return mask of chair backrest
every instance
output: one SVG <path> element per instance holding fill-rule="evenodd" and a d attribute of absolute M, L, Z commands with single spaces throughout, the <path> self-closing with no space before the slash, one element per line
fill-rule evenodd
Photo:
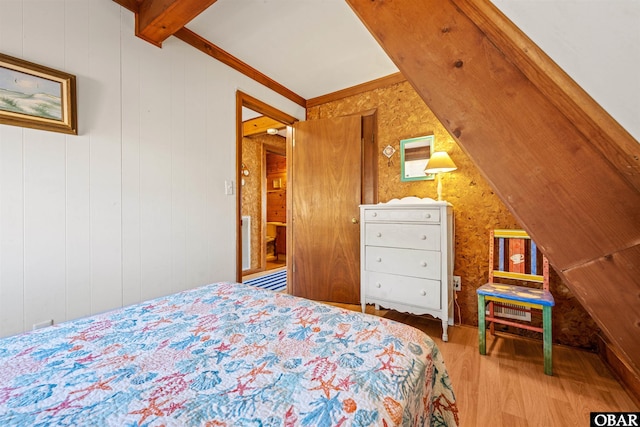
<path fill-rule="evenodd" d="M 519 230 L 496 229 L 490 232 L 489 275 L 489 283 L 495 283 L 499 278 L 525 282 L 541 283 L 544 290 L 549 290 L 549 266 L 547 258 L 543 255 L 525 231 Z"/>

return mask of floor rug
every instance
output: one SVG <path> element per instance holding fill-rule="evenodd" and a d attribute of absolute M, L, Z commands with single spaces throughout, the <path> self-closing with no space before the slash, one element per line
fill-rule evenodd
<path fill-rule="evenodd" d="M 278 292 L 286 289 L 287 272 L 285 268 L 283 270 L 270 274 L 252 279 L 242 282 L 246 284 L 253 286 Z"/>

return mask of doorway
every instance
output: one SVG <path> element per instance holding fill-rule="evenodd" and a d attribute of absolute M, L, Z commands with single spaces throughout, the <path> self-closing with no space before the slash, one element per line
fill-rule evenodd
<path fill-rule="evenodd" d="M 286 193 L 287 189 L 286 150 L 286 126 L 272 119 L 259 115 L 252 110 L 244 109 L 243 114 L 243 139 L 240 188 L 242 227 L 242 271 L 243 277 L 286 266 L 286 250 L 287 214 Z"/>
<path fill-rule="evenodd" d="M 288 129 L 297 119 L 282 112 L 238 90 L 236 97 L 236 116 L 237 134 L 236 147 L 237 193 L 236 206 L 237 242 L 236 281 L 240 282 L 249 275 L 254 276 L 270 268 L 285 266 L 287 258 L 286 251 L 286 202 L 280 210 L 274 213 L 268 207 L 269 199 L 281 194 L 286 201 L 286 164 L 284 162 L 284 176 L 278 171 L 270 173 L 267 160 L 272 154 L 286 160 L 286 140 Z M 280 164 L 276 169 L 282 169 Z"/>

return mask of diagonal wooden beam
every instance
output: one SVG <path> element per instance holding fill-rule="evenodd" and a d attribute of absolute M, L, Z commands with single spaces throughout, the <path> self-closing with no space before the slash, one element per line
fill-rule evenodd
<path fill-rule="evenodd" d="M 303 107 L 306 107 L 306 100 L 302 97 L 242 61 L 219 47 L 186 28 L 182 28 L 173 35 L 179 39 L 245 75 L 250 78 L 267 87 Z"/>
<path fill-rule="evenodd" d="M 636 189 L 640 192 L 640 160 L 638 156 L 638 142 L 556 64 L 548 58 L 546 54 L 489 2 L 461 0 L 452 0 L 468 16 L 472 19 L 489 40 L 495 41 L 509 58 L 563 114 L 573 122 L 581 133 L 585 135 L 587 141 L 603 155 Z M 561 92 L 557 91 L 558 86 L 562 88 Z"/>
<path fill-rule="evenodd" d="M 568 287 L 636 372 L 640 373 L 640 214 L 640 145 L 557 66 L 487 0 L 346 0 L 425 102 L 472 160 L 498 195 L 547 256 Z"/>

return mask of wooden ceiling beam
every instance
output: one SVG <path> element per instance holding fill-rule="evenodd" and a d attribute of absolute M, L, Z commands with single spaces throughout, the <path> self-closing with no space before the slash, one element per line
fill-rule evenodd
<path fill-rule="evenodd" d="M 116 3 L 129 10 L 135 14 L 137 15 L 139 12 L 140 6 L 140 2 L 137 0 L 112 0 Z"/>
<path fill-rule="evenodd" d="M 516 27 L 494 6 L 487 2 L 470 2 L 466 0 L 452 0 L 466 14 L 470 16 L 488 38 L 498 43 L 510 59 L 562 113 L 574 123 L 580 132 L 584 134 L 586 141 L 603 154 L 612 165 L 640 192 L 640 160 L 638 156 L 638 142 L 596 102 L 568 75 L 554 62 L 530 39 Z M 562 88 L 561 92 L 557 90 L 558 86 Z"/>
<path fill-rule="evenodd" d="M 138 13 L 136 15 L 136 35 L 141 38 L 159 47 L 161 47 L 163 41 L 185 26 L 189 22 L 197 16 L 217 0 L 143 0 L 140 4 Z"/>

